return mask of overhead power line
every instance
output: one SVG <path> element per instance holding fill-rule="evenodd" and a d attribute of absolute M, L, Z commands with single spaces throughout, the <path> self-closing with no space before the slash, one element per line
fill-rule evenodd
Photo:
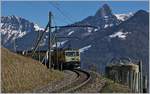
<path fill-rule="evenodd" d="M 63 10 L 64 13 L 67 14 L 68 17 L 75 21 L 77 19 L 73 18 L 75 17 L 71 15 L 70 12 L 66 11 L 68 10 Z M 57 6 L 62 10 L 63 9 L 61 5 L 63 5 L 55 2 L 56 7 Z"/>
<path fill-rule="evenodd" d="M 55 5 L 56 4 L 51 3 L 51 5 L 57 9 L 61 14 L 63 16 L 72 23 L 74 22 L 71 17 L 70 17 L 63 12 L 60 8 Z"/>

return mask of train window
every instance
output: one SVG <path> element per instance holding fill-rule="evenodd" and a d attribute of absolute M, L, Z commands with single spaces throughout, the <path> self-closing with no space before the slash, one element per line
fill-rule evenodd
<path fill-rule="evenodd" d="M 79 56 L 79 52 L 76 52 L 76 56 Z"/>
<path fill-rule="evenodd" d="M 66 52 L 66 56 L 75 56 L 76 53 L 74 52 Z"/>

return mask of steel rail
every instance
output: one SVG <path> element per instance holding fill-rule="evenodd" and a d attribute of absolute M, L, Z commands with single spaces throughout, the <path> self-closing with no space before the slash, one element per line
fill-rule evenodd
<path fill-rule="evenodd" d="M 65 92 L 69 93 L 70 91 L 70 93 L 82 87 L 88 83 L 91 79 L 91 77 L 89 73 L 85 71 L 81 70 L 77 70 L 79 69 L 76 70 L 84 73 L 87 75 L 87 79 L 82 83 L 78 85 L 67 90 Z"/>
<path fill-rule="evenodd" d="M 89 73 L 85 71 L 77 69 L 73 70 L 70 70 L 74 72 L 79 76 L 73 81 L 73 82 L 67 85 L 66 85 L 63 87 L 57 90 L 53 91 L 53 93 L 67 93 L 72 92 L 82 87 L 88 83 L 91 79 L 91 77 Z M 86 77 L 83 77 L 85 76 L 86 74 Z M 84 73 L 84 76 L 83 75 Z"/>

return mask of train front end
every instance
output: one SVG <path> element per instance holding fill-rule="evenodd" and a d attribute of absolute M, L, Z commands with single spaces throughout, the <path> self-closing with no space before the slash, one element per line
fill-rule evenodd
<path fill-rule="evenodd" d="M 71 68 L 80 68 L 80 55 L 79 50 L 65 50 L 65 66 Z"/>

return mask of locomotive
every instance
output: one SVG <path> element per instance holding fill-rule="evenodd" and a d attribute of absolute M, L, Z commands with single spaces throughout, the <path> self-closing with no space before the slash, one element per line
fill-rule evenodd
<path fill-rule="evenodd" d="M 52 66 L 53 64 L 54 68 L 60 68 L 58 69 L 63 68 L 80 68 L 80 53 L 78 49 L 58 49 L 56 50 L 55 48 L 54 52 L 53 50 L 51 54 L 52 58 L 51 56 L 52 62 Z"/>

